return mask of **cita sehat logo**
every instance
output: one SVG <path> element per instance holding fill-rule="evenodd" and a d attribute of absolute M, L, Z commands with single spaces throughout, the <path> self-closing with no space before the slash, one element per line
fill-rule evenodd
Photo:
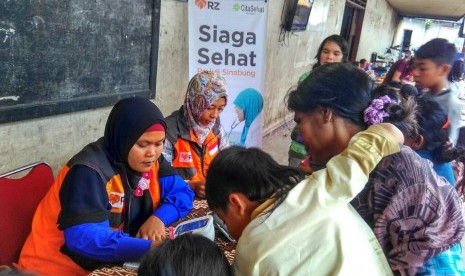
<path fill-rule="evenodd" d="M 203 9 L 206 5 L 206 3 L 207 5 L 206 0 L 195 0 L 195 4 L 199 9 Z"/>

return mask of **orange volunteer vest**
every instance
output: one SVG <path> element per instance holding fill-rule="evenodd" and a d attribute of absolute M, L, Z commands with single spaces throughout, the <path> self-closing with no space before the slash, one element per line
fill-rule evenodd
<path fill-rule="evenodd" d="M 64 233 L 58 229 L 57 221 L 61 210 L 59 197 L 59 193 L 64 179 L 70 168 L 66 164 L 60 172 L 51 188 L 39 205 L 34 216 L 32 224 L 32 231 L 26 241 L 21 253 L 19 263 L 19 268 L 28 271 L 34 272 L 43 275 L 86 275 L 90 272 L 83 269 L 68 256 L 60 252 L 60 248 L 64 245 Z M 120 175 L 118 174 L 110 178 L 106 184 L 106 188 L 112 208 L 110 217 L 118 217 L 122 216 L 125 196 L 123 185 Z M 153 208 L 156 209 L 160 201 L 160 190 L 158 180 L 158 162 L 152 168 L 152 177 L 150 181 L 149 191 L 151 195 L 153 203 Z M 111 225 L 111 229 L 122 229 L 124 226 L 124 221 L 117 225 Z M 123 220 L 111 219 L 114 222 Z"/>
<path fill-rule="evenodd" d="M 197 142 L 198 140 L 192 130 L 190 130 L 190 136 L 191 142 L 180 137 L 179 136 L 174 145 L 174 153 L 172 163 L 172 165 L 183 178 L 187 180 L 205 180 L 208 169 L 213 159 L 219 153 L 219 139 L 210 131 L 201 148 Z"/>

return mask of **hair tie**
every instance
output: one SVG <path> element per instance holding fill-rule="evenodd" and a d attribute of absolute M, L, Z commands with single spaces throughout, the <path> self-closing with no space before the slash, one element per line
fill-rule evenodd
<path fill-rule="evenodd" d="M 445 122 L 442 126 L 441 129 L 445 129 L 449 127 L 450 123 L 450 119 L 448 116 Z"/>
<path fill-rule="evenodd" d="M 387 104 L 393 103 L 393 100 L 388 96 L 386 95 L 379 98 L 373 99 L 370 104 L 364 111 L 364 122 L 370 125 L 374 125 L 382 123 L 385 117 L 389 117 L 389 113 L 387 113 L 384 109 L 384 105 Z"/>

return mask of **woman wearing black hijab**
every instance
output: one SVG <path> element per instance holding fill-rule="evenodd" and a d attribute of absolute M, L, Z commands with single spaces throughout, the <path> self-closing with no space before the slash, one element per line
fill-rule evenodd
<path fill-rule="evenodd" d="M 169 163 L 163 157 L 162 152 L 166 126 L 162 113 L 150 100 L 140 97 L 131 97 L 119 101 L 113 108 L 108 118 L 103 137 L 85 147 L 68 162 L 59 173 L 49 192 L 39 205 L 33 220 L 32 231 L 23 248 L 19 263 L 20 268 L 44 275 L 85 275 L 91 270 L 106 263 L 114 263 L 137 260 L 152 247 L 157 246 L 165 238 L 165 227 L 184 216 L 191 210 L 194 193 L 190 188 L 173 170 Z"/>

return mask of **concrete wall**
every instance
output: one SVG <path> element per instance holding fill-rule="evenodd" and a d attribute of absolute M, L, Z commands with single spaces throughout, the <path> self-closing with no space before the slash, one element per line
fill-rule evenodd
<path fill-rule="evenodd" d="M 187 2 L 183 2 L 170 0 L 161 0 L 161 7 L 159 47 L 157 77 L 156 99 L 155 102 L 166 117 L 173 111 L 177 109 L 182 105 L 189 78 L 188 57 L 188 21 Z"/>
<path fill-rule="evenodd" d="M 376 52 L 380 55 L 383 55 L 388 47 L 392 46 L 395 33 L 400 21 L 396 13 L 390 5 L 384 0 L 368 0 L 365 12 L 359 47 L 356 60 L 359 60 L 363 58 L 370 60 L 372 52 Z"/>
<path fill-rule="evenodd" d="M 460 52 L 463 45 L 463 39 L 457 38 L 460 26 L 460 23 L 456 22 L 449 22 L 432 20 L 430 26 L 426 29 L 425 19 L 409 18 L 404 18 L 401 22 L 397 31 L 395 38 L 395 44 L 401 44 L 404 30 L 412 30 L 411 45 L 411 49 L 416 49 L 425 43 L 432 39 L 437 37 L 446 39 L 453 43 L 456 42 L 457 47 Z"/>
<path fill-rule="evenodd" d="M 283 100 L 290 87 L 295 84 L 301 73 L 309 69 L 315 61 L 314 57 L 320 43 L 326 36 L 340 33 L 345 0 L 315 0 L 310 23 L 307 31 L 286 35 L 284 41 L 280 42 L 280 21 L 283 1 L 269 1 L 269 13 L 267 31 L 267 52 L 265 88 L 264 127 L 266 133 L 292 117 L 285 107 Z M 86 144 L 95 140 L 102 135 L 110 107 L 0 125 L 0 173 L 37 160 L 43 160 L 49 162 L 56 173 L 60 167 Z M 173 0 L 163 0 L 161 10 L 157 88 L 155 103 L 160 107 L 163 113 L 167 115 L 181 106 L 188 80 L 188 64 L 187 3 Z M 366 15 L 359 50 L 363 57 L 374 51 L 378 51 L 390 45 L 394 26 L 392 12 L 384 0 L 370 0 Z M 369 24 L 376 24 L 376 26 L 365 26 Z M 388 19 L 382 19 L 387 14 Z M 377 23 L 380 19 L 383 23 Z"/>
<path fill-rule="evenodd" d="M 307 27 L 307 31 L 285 34 L 283 43 L 278 41 L 281 33 L 280 22 L 282 7 L 282 1 L 269 1 L 269 8 L 267 38 L 267 56 L 265 90 L 264 123 L 265 133 L 276 126 L 284 123 L 286 119 L 290 118 L 290 114 L 283 103 L 283 99 L 291 86 L 295 85 L 300 75 L 304 72 L 310 70 L 311 66 L 315 61 L 315 56 L 319 45 L 324 38 L 332 34 L 339 34 L 342 22 L 342 18 L 345 2 L 344 0 L 333 0 L 329 1 L 315 1 L 311 14 L 310 20 L 312 23 Z"/>

